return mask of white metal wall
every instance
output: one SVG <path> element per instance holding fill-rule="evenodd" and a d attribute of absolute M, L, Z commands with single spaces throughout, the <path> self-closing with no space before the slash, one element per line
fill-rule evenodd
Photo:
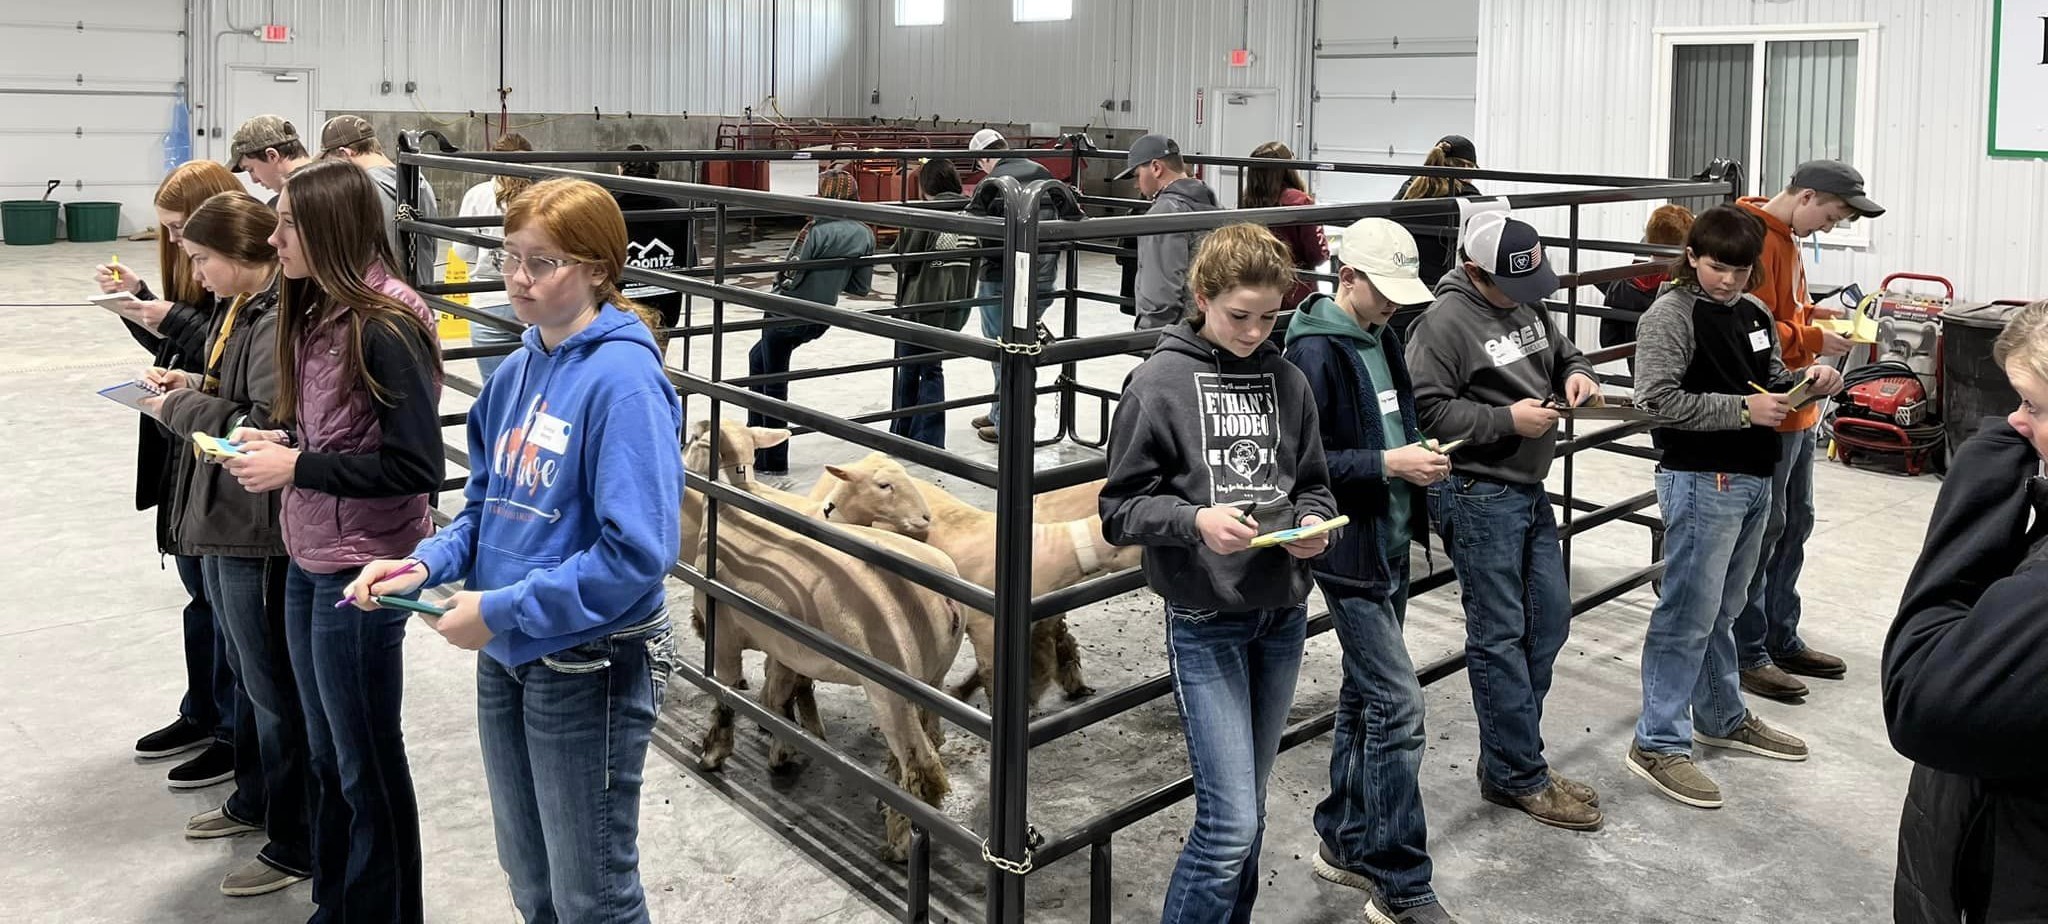
<path fill-rule="evenodd" d="M 1877 145 L 1856 157 L 1874 198 L 1890 211 L 1869 223 L 1870 247 L 1805 250 L 1814 284 L 1857 282 L 1871 290 L 1887 272 L 1912 271 L 1948 275 L 1966 300 L 2048 297 L 2048 162 L 1994 159 L 1985 156 L 1991 3 L 1979 0 L 1800 0 L 1764 4 L 1717 0 L 1481 0 L 1478 143 L 1490 168 L 1662 175 L 1655 153 L 1662 126 L 1653 124 L 1656 63 L 1654 31 L 1657 27 L 1877 23 L 1875 110 Z M 1648 205 L 1617 205 L 1585 209 L 1585 233 L 1615 239 L 1638 239 Z M 1562 229 L 1562 213 L 1544 217 L 1548 229 Z"/>
<path fill-rule="evenodd" d="M 1314 83 L 1311 156 L 1315 159 L 1420 165 L 1437 140 L 1447 134 L 1471 134 L 1474 121 L 1478 0 L 1439 0 L 1426 4 L 1325 1 L 1317 4 L 1314 37 Z M 1404 179 L 1398 176 L 1314 173 L 1312 177 L 1318 199 L 1325 202 L 1386 200 L 1394 196 Z M 1480 163 L 1490 163 L 1487 150 L 1480 149 Z"/>
<path fill-rule="evenodd" d="M 195 101 L 218 111 L 201 110 L 194 123 L 221 129 L 211 154 L 223 154 L 231 115 L 217 105 L 226 68 L 237 66 L 312 67 L 317 111 L 496 111 L 499 107 L 498 25 L 502 9 L 506 27 L 505 79 L 511 111 L 573 113 L 738 114 L 750 106 L 762 111 L 772 90 L 782 111 L 792 116 L 854 116 L 861 0 L 322 0 L 201 0 L 194 49 L 204 60 L 195 70 Z M 267 20 L 289 25 L 295 36 L 289 44 L 263 44 L 245 34 Z"/>
<path fill-rule="evenodd" d="M 63 180 L 52 201 L 117 201 L 123 203 L 123 232 L 154 219 L 149 205 L 164 169 L 163 140 L 170 128 L 176 88 L 184 78 L 183 10 L 177 5 L 156 0 L 78 0 L 61 6 L 20 2 L 0 4 L 0 95 L 0 199 L 39 199 L 48 179 Z"/>
<path fill-rule="evenodd" d="M 1305 57 L 1307 3 L 1299 0 L 1076 0 L 1070 22 L 1013 23 L 1010 0 L 949 0 L 943 26 L 895 26 L 891 0 L 867 3 L 866 52 L 859 94 L 863 115 L 1045 123 L 1151 129 L 1173 135 L 1190 153 L 1209 153 L 1210 125 L 1196 126 L 1196 89 L 1207 90 L 1205 122 L 1217 115 L 1217 88 L 1273 88 L 1279 90 L 1280 138 L 1299 150 L 1304 147 L 1299 125 Z M 1249 68 L 1228 67 L 1228 52 L 1237 47 L 1249 48 L 1256 57 Z M 880 90 L 880 104 L 867 103 L 872 90 Z M 1117 101 L 1112 112 L 1102 109 L 1104 99 Z"/>

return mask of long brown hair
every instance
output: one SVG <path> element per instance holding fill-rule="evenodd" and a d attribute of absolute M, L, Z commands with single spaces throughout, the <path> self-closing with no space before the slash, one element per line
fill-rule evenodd
<path fill-rule="evenodd" d="M 215 194 L 187 217 L 183 237 L 188 241 L 213 251 L 230 260 L 250 266 L 261 265 L 275 267 L 278 262 L 276 250 L 268 241 L 278 222 L 277 213 L 260 201 L 242 191 Z"/>
<path fill-rule="evenodd" d="M 508 236 L 535 225 L 560 247 L 564 256 L 602 268 L 604 277 L 594 294 L 598 303 L 609 302 L 638 316 L 653 331 L 661 330 L 659 315 L 622 294 L 620 284 L 627 257 L 629 239 L 622 213 L 610 193 L 595 184 L 581 179 L 557 178 L 537 183 L 515 200 L 505 214 L 504 228 Z"/>
<path fill-rule="evenodd" d="M 177 166 L 161 183 L 155 195 L 154 204 L 157 208 L 183 215 L 188 220 L 201 205 L 214 195 L 243 189 L 242 185 L 225 166 L 211 160 L 193 160 Z M 169 229 L 160 225 L 158 229 L 159 259 L 165 289 L 163 297 L 173 302 L 194 303 L 206 297 L 205 289 L 195 279 L 188 259 L 171 238 Z"/>
<path fill-rule="evenodd" d="M 398 264 L 385 231 L 380 192 L 366 171 L 346 160 L 325 160 L 302 167 L 286 178 L 284 190 L 304 257 L 316 288 L 286 285 L 281 292 L 278 331 L 280 376 L 272 413 L 284 424 L 295 418 L 298 388 L 296 355 L 300 342 L 331 315 L 339 314 L 348 328 L 342 360 L 344 375 L 379 403 L 392 404 L 387 391 L 377 382 L 364 362 L 364 331 L 370 324 L 382 325 L 422 349 L 421 362 L 431 362 L 437 379 L 440 365 L 439 346 L 434 330 L 409 305 L 379 290 L 366 280 L 373 266 L 388 274 Z"/>
<path fill-rule="evenodd" d="M 1284 294 L 1291 290 L 1297 279 L 1292 253 L 1267 227 L 1253 223 L 1237 223 L 1215 229 L 1203 241 L 1189 268 L 1187 276 L 1190 292 L 1211 301 L 1232 288 L 1265 288 Z M 1203 317 L 1199 303 L 1191 302 L 1188 317 L 1199 329 Z"/>
<path fill-rule="evenodd" d="M 499 175 L 494 180 L 494 199 L 502 213 L 510 202 L 522 192 L 533 185 L 534 180 L 530 178 Z M 514 132 L 507 132 L 492 145 L 491 150 L 498 152 L 529 152 L 533 150 L 532 144 L 521 134 Z"/>
<path fill-rule="evenodd" d="M 1238 200 L 1241 208 L 1277 207 L 1281 205 L 1284 191 L 1291 188 L 1307 194 L 1308 187 L 1300 172 L 1293 168 L 1271 167 L 1251 167 L 1244 170 L 1244 184 Z M 1295 160 L 1295 155 L 1287 145 L 1276 140 L 1259 145 L 1251 152 L 1250 157 L 1284 160 Z"/>
<path fill-rule="evenodd" d="M 1459 188 L 1465 181 L 1449 177 L 1427 177 L 1418 176 L 1410 178 L 1403 199 L 1439 198 L 1457 195 Z M 1423 166 L 1475 169 L 1478 165 L 1475 161 L 1448 153 L 1452 143 L 1449 138 L 1438 142 L 1427 154 Z"/>

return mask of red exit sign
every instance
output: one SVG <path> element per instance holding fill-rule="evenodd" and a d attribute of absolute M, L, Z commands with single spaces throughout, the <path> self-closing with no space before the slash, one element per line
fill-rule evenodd
<path fill-rule="evenodd" d="M 259 38 L 262 42 L 271 43 L 286 43 L 290 41 L 292 35 L 288 26 L 280 24 L 267 24 L 261 27 Z"/>
<path fill-rule="evenodd" d="M 1230 67 L 1237 68 L 1249 67 L 1252 59 L 1252 53 L 1247 49 L 1240 48 L 1229 51 L 1228 63 Z"/>

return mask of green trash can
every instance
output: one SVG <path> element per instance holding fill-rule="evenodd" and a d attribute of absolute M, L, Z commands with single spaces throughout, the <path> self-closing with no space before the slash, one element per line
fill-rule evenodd
<path fill-rule="evenodd" d="M 116 240 L 119 235 L 119 220 L 121 203 L 98 201 L 67 202 L 64 206 L 67 239 L 73 242 L 103 242 Z"/>
<path fill-rule="evenodd" d="M 43 245 L 53 243 L 56 237 L 59 203 L 35 200 L 7 200 L 0 203 L 0 234 L 8 245 Z"/>

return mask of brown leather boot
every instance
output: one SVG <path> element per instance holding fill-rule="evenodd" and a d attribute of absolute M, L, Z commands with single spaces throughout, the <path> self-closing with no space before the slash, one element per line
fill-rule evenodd
<path fill-rule="evenodd" d="M 1776 665 L 1787 673 L 1825 679 L 1838 679 L 1846 675 L 1846 664 L 1841 658 L 1809 648 L 1794 654 L 1782 657 L 1774 656 L 1773 660 Z"/>
<path fill-rule="evenodd" d="M 1522 811 L 1541 823 L 1568 830 L 1588 831 L 1599 828 L 1604 819 L 1601 810 L 1572 796 L 1561 787 L 1553 783 L 1532 794 L 1524 796 L 1513 796 L 1500 792 L 1482 784 L 1481 789 L 1482 796 L 1487 802 Z"/>
<path fill-rule="evenodd" d="M 1775 700 L 1797 702 L 1809 692 L 1806 684 L 1792 676 L 1775 664 L 1768 663 L 1757 668 L 1741 670 L 1740 675 L 1740 687 L 1744 692 Z"/>

